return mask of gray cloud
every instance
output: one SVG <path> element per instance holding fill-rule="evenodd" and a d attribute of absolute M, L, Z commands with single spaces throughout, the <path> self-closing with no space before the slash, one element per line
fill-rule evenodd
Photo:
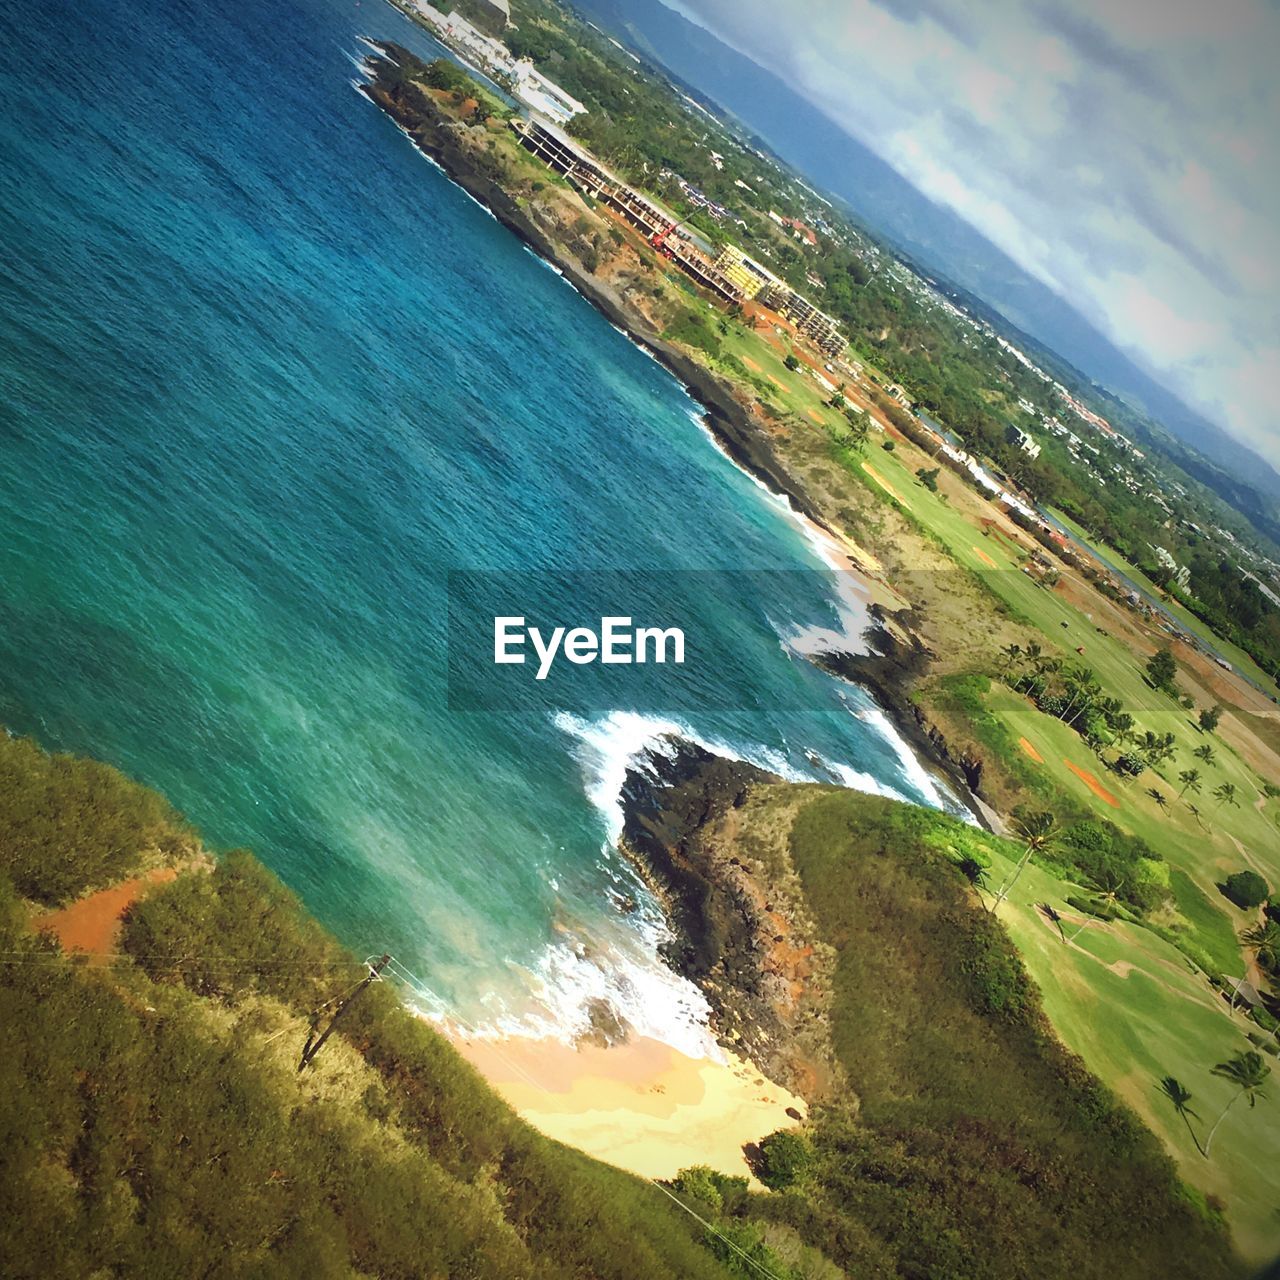
<path fill-rule="evenodd" d="M 1061 293 L 1146 367 L 1272 459 L 1280 460 L 1273 402 L 1280 389 L 1280 260 L 1275 213 L 1280 201 L 1280 89 L 1272 68 L 1280 49 L 1280 8 L 1269 0 L 1132 0 L 1118 7 L 1113 0 L 1000 0 L 980 7 L 957 0 L 807 0 L 780 17 L 777 0 L 666 0 L 781 76 L 933 198 L 954 207 L 1029 271 Z"/>

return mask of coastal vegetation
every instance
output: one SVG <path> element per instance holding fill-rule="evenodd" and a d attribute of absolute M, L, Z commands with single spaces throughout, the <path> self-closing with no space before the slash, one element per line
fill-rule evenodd
<path fill-rule="evenodd" d="M 897 382 L 926 410 L 1042 502 L 1051 502 L 1109 546 L 1147 570 L 1197 617 L 1247 650 L 1273 676 L 1280 671 L 1280 611 L 1209 531 L 1215 525 L 1244 540 L 1264 539 L 1268 554 L 1275 555 L 1280 525 L 1274 506 L 1171 437 L 1136 408 L 1098 390 L 1091 381 L 1022 334 L 1007 334 L 1074 396 L 1148 451 L 1137 458 L 1111 437 L 1082 426 L 1088 447 L 1076 448 L 1064 434 L 1038 433 L 1041 455 L 1033 460 L 1009 439 L 1008 425 L 1036 428 L 1045 417 L 1075 420 L 1059 394 L 1037 376 L 989 331 L 973 331 L 949 304 L 953 301 L 986 320 L 988 308 L 956 290 L 927 288 L 891 248 L 834 206 L 816 201 L 810 188 L 731 118 L 647 59 L 636 59 L 554 0 L 512 0 L 513 27 L 504 36 L 514 54 L 530 58 L 589 107 L 570 122 L 571 132 L 623 177 L 658 196 L 714 246 L 732 240 L 842 321 L 856 354 L 884 383 Z M 1185 586 L 1175 584 L 1152 550 L 1159 544 L 1190 572 Z M 1171 500 L 1169 512 L 1150 501 L 1151 491 Z M 911 417 L 896 406 L 886 410 L 891 421 Z M 812 243 L 792 228 L 796 222 L 814 234 Z M 1137 477 L 1136 485 L 1115 482 L 1125 472 Z M 717 218 L 703 201 L 726 211 Z"/>
<path fill-rule="evenodd" d="M 298 1055 L 314 1013 L 350 993 L 366 970 L 302 912 L 293 896 L 248 853 L 230 853 L 213 865 L 161 799 L 97 762 L 44 755 L 32 743 L 0 736 L 0 1018 L 11 1037 L 0 1071 L 6 1104 L 0 1111 L 0 1255 L 7 1275 L 173 1275 L 218 1274 L 547 1277 L 715 1277 L 727 1272 L 702 1241 L 703 1229 L 656 1188 L 543 1138 L 517 1119 L 443 1039 L 410 1009 L 390 980 L 374 984 L 360 997 L 312 1067 L 299 1074 Z M 182 871 L 129 908 L 116 958 L 67 955 L 41 928 L 40 903 L 66 900 L 72 887 L 100 887 L 143 864 L 156 847 L 178 855 Z"/>
<path fill-rule="evenodd" d="M 1056 1037 L 1042 1009 L 1040 995 L 1005 927 L 1013 909 L 1022 918 L 1025 898 L 1009 889 L 998 908 L 993 891 L 975 888 L 974 865 L 1004 879 L 1025 865 L 1028 840 L 1042 848 L 1053 839 L 1046 821 L 1027 821 L 1028 838 L 1009 842 L 925 809 L 828 787 L 754 784 L 728 820 L 712 816 L 706 828 L 674 834 L 683 848 L 700 839 L 749 873 L 768 895 L 794 874 L 822 942 L 834 950 L 825 1026 L 846 1084 L 816 1102 L 804 1130 L 780 1133 L 760 1143 L 752 1164 L 770 1192 L 707 1195 L 721 1222 L 764 1220 L 787 1226 L 849 1274 L 863 1276 L 1232 1275 L 1240 1272 L 1227 1243 L 1222 1206 L 1184 1187 L 1159 1141 Z M 1239 1034 L 1223 1025 L 1214 1040 L 1220 1050 Z M 1227 1119 L 1222 1128 L 1238 1144 L 1241 1130 Z M 1108 1021 L 1114 1016 L 1098 1001 L 1094 1016 Z M 694 1186 L 698 1171 L 687 1171 L 678 1185 Z M 1253 1175 L 1274 1189 L 1269 1173 Z M 1031 864 L 1028 879 L 1045 874 Z"/>
<path fill-rule="evenodd" d="M 43 790 L 50 760 L 27 742 L 1 739 L 10 802 L 0 814 L 0 1007 L 22 1036 L 7 1060 L 7 1141 L 0 1145 L 4 1257 L 58 1274 L 194 1272 L 207 1257 L 256 1274 L 704 1276 L 751 1275 L 761 1265 L 776 1277 L 955 1275 L 1234 1275 L 1221 1214 L 1183 1193 L 1158 1143 L 1052 1035 L 1032 984 L 998 917 L 982 907 L 959 864 L 966 855 L 1014 866 L 1026 850 L 929 811 L 829 788 L 761 787 L 747 802 L 748 831 L 775 833 L 775 856 L 791 865 L 822 937 L 834 950 L 829 1037 L 850 1086 L 823 1099 L 804 1128 L 766 1137 L 751 1158 L 765 1191 L 713 1170 L 686 1170 L 667 1188 L 694 1218 L 656 1188 L 542 1138 L 513 1115 L 431 1027 L 410 1011 L 392 980 L 367 987 L 311 1068 L 297 1069 L 305 1035 L 368 971 L 304 914 L 291 894 L 246 852 L 208 860 L 191 831 L 159 801 L 139 807 L 140 788 L 109 768 L 80 760 L 64 795 L 84 837 L 107 832 L 124 848 L 172 844 L 176 879 L 155 885 L 127 908 L 113 957 L 76 958 L 43 931 L 38 905 L 12 888 L 14 836 Z M 77 847 L 50 839 L 43 845 L 50 883 L 64 881 Z M 1258 1107 L 1267 1104 L 1256 1069 L 1234 1082 Z M 1217 1145 L 1238 1140 L 1228 1113 Z"/>

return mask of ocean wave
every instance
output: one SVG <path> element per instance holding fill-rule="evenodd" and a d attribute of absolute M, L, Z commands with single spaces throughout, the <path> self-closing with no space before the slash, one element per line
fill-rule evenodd
<path fill-rule="evenodd" d="M 636 712 L 615 710 L 593 720 L 563 712 L 553 715 L 555 727 L 576 741 L 574 753 L 582 771 L 587 799 L 603 819 L 608 840 L 615 845 L 622 832 L 624 817 L 621 794 L 628 770 L 637 766 L 646 753 L 669 755 L 672 750 L 667 740 L 673 737 L 683 738 L 715 754 L 757 765 L 793 782 L 816 780 L 795 768 L 782 752 L 757 743 L 744 747 L 703 735 L 685 722 Z"/>

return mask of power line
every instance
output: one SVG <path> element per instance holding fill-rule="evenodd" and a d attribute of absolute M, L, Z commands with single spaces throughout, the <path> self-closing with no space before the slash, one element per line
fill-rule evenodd
<path fill-rule="evenodd" d="M 702 1227 L 721 1241 L 751 1267 L 768 1280 L 782 1280 L 777 1274 L 752 1257 L 735 1242 L 678 1197 L 672 1190 L 657 1179 L 646 1175 L 638 1175 L 644 1178 L 699 1223 Z M 391 961 L 394 975 L 416 987 L 439 1003 L 444 1003 L 434 990 L 392 956 Z M 548 1095 L 552 1092 L 548 1087 L 535 1079 L 518 1064 L 512 1061 L 495 1048 L 490 1048 L 493 1055 L 535 1089 Z M 478 1037 L 482 1038 L 477 1028 L 455 1013 L 456 1020 Z"/>
<path fill-rule="evenodd" d="M 338 1019 L 349 1003 L 387 968 L 392 975 L 441 1004 L 445 1003 L 432 988 L 391 955 L 384 954 L 376 964 L 346 960 L 326 961 L 282 960 L 272 957 L 229 957 L 179 956 L 124 952 L 92 952 L 73 949 L 69 951 L 0 952 L 0 965 L 62 964 L 78 955 L 110 959 L 127 958 L 175 968 L 194 966 L 227 974 L 253 971 L 257 968 L 294 969 L 294 976 L 321 975 L 345 968 L 366 967 L 370 973 L 345 995 L 332 997 L 311 1011 L 313 1026 L 303 1050 L 299 1072 L 309 1065 L 332 1033 Z M 639 1174 L 767 1280 L 782 1280 L 683 1201 L 658 1179 Z M 492 1055 L 538 1092 L 550 1094 L 552 1090 L 495 1047 L 491 1047 Z M 315 1018 L 338 1000 L 342 1001 L 325 1030 L 317 1035 Z M 451 1016 L 478 1039 L 486 1039 L 478 1028 L 455 1011 Z M 292 1028 L 288 1025 L 262 1042 L 268 1044 Z"/>

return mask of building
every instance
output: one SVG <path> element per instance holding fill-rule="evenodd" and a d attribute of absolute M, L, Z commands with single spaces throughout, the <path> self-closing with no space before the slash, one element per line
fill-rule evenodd
<path fill-rule="evenodd" d="M 485 25 L 500 31 L 504 29 L 510 22 L 509 0 L 471 0 Z"/>
<path fill-rule="evenodd" d="M 735 246 L 725 245 L 714 264 L 725 277 L 740 289 L 743 299 L 754 299 L 766 286 L 783 284 L 775 275 Z"/>
<path fill-rule="evenodd" d="M 835 358 L 847 346 L 834 320 L 735 246 L 727 246 L 713 261 L 680 226 L 680 219 L 616 177 L 552 120 L 535 114 L 528 119 L 513 121 L 511 126 L 520 144 L 575 186 L 625 219 L 678 268 L 713 295 L 731 306 L 755 296 L 794 324 L 798 332 L 812 339 L 823 352 Z"/>
<path fill-rule="evenodd" d="M 465 58 L 490 75 L 511 75 L 515 66 L 509 50 L 503 42 L 481 31 L 456 12 L 452 12 L 436 23 L 447 42 Z M 432 16 L 438 12 L 423 4 L 418 4 L 418 11 L 433 22 L 437 20 Z"/>
<path fill-rule="evenodd" d="M 775 281 L 762 288 L 758 295 L 761 302 L 778 312 L 793 323 L 799 332 L 811 338 L 823 353 L 833 356 L 840 354 L 846 345 L 836 320 L 822 312 L 807 299 L 783 282 Z"/>
<path fill-rule="evenodd" d="M 743 296 L 739 288 L 725 277 L 710 257 L 678 229 L 678 218 L 616 177 L 551 121 L 534 116 L 527 120 L 513 121 L 512 127 L 520 144 L 581 190 L 623 218 L 699 285 L 727 304 L 739 303 Z"/>
<path fill-rule="evenodd" d="M 1188 566 L 1180 566 L 1170 552 L 1165 547 L 1149 544 L 1159 565 L 1169 572 L 1171 581 L 1184 591 L 1189 587 L 1190 570 Z"/>
<path fill-rule="evenodd" d="M 1016 446 L 1033 459 L 1039 458 L 1042 446 L 1028 434 L 1016 426 L 1011 424 L 1006 429 L 1005 438 L 1007 442 Z"/>
<path fill-rule="evenodd" d="M 528 58 L 515 62 L 512 74 L 512 92 L 514 97 L 532 110 L 540 113 L 560 125 L 566 124 L 574 115 L 587 112 L 587 107 L 537 70 Z"/>

